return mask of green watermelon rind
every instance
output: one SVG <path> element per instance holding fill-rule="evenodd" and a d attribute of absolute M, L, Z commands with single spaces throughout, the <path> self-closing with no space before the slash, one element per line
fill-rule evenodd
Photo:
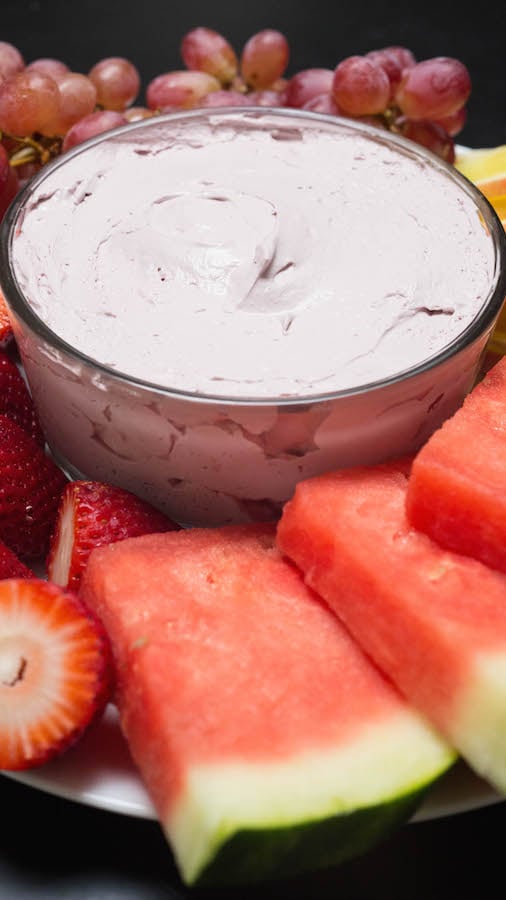
<path fill-rule="evenodd" d="M 412 817 L 443 772 L 440 776 L 416 787 L 402 795 L 373 806 L 342 812 L 317 820 L 277 827 L 241 828 L 231 834 L 226 826 L 215 837 L 215 845 L 211 847 L 208 861 L 196 876 L 185 883 L 198 886 L 252 883 L 295 876 L 306 872 L 333 867 L 363 854 L 389 837 L 391 833 Z"/>
<path fill-rule="evenodd" d="M 456 762 L 458 755 L 409 710 L 395 724 L 368 729 L 362 740 L 352 742 L 347 753 L 328 774 L 325 767 L 325 756 L 319 755 L 298 759 L 286 782 L 286 761 L 276 772 L 274 780 L 269 780 L 268 768 L 261 764 L 246 768 L 239 779 L 230 765 L 198 769 L 188 776 L 177 814 L 159 817 L 175 856 L 182 880 L 186 885 L 247 883 L 278 878 L 332 866 L 365 852 L 396 828 L 409 820 L 431 789 Z M 346 767 L 346 758 L 352 759 L 352 768 Z"/>
<path fill-rule="evenodd" d="M 269 756 L 196 762 L 187 768 L 177 801 L 164 811 L 160 808 L 160 821 L 174 853 L 182 879 L 187 885 L 247 882 L 270 879 L 335 865 L 365 851 L 382 837 L 410 818 L 429 790 L 456 761 L 457 753 L 411 708 L 402 706 L 393 713 L 372 720 L 365 715 L 362 727 L 349 734 L 344 733 L 297 752 L 273 759 Z"/>

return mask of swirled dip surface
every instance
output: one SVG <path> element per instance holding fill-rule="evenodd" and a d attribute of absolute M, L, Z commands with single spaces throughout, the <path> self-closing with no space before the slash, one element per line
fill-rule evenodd
<path fill-rule="evenodd" d="M 14 272 L 35 313 L 60 337 L 90 357 L 125 374 L 180 391 L 235 398 L 309 397 L 372 382 L 404 371 L 432 357 L 459 336 L 477 314 L 490 291 L 495 266 L 493 245 L 473 201 L 440 167 L 341 124 L 286 116 L 233 113 L 148 122 L 86 149 L 52 171 L 30 197 L 13 243 Z"/>

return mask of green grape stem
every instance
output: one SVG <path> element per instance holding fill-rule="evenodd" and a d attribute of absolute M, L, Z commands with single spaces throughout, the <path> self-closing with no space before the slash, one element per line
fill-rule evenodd
<path fill-rule="evenodd" d="M 10 165 L 14 167 L 20 166 L 30 162 L 39 162 L 43 165 L 61 152 L 61 139 L 56 137 L 47 138 L 41 135 L 27 136 L 20 137 L 11 135 L 5 132 L 0 132 L 0 140 L 6 139 L 13 142 L 16 145 L 9 155 Z"/>

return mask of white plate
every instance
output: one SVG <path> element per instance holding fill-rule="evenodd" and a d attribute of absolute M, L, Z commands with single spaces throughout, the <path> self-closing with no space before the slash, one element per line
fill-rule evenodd
<path fill-rule="evenodd" d="M 103 719 L 88 732 L 82 741 L 59 759 L 36 769 L 22 772 L 4 772 L 7 777 L 51 794 L 94 807 L 125 815 L 152 820 L 156 819 L 155 810 L 132 761 L 119 727 L 116 710 L 109 706 Z M 477 777 L 462 763 L 458 763 L 433 789 L 412 820 L 422 821 L 463 812 L 493 804 L 504 800 L 488 784 Z"/>

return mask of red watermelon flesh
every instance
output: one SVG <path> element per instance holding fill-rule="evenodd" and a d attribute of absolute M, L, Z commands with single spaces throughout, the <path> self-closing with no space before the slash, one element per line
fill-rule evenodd
<path fill-rule="evenodd" d="M 293 499 L 286 505 L 278 527 L 277 544 L 303 571 L 307 584 L 322 595 L 368 654 L 408 698 L 438 728 L 478 773 L 488 779 L 500 791 L 506 794 L 506 576 L 469 557 L 448 552 L 408 524 L 405 509 L 407 478 L 392 464 L 331 473 L 298 484 Z"/>
<path fill-rule="evenodd" d="M 81 598 L 100 615 L 111 639 L 117 671 L 117 702 L 123 731 L 158 812 L 184 880 L 242 880 L 333 863 L 365 849 L 414 810 L 413 796 L 425 789 L 453 762 L 455 755 L 411 708 L 365 656 L 321 599 L 306 587 L 296 567 L 283 559 L 274 546 L 275 526 L 263 524 L 183 531 L 130 539 L 93 551 L 81 587 Z"/>
<path fill-rule="evenodd" d="M 493 367 L 467 397 L 462 407 L 434 433 L 415 458 L 407 494 L 407 513 L 411 523 L 445 548 L 472 556 L 490 566 L 506 572 L 506 357 Z"/>

